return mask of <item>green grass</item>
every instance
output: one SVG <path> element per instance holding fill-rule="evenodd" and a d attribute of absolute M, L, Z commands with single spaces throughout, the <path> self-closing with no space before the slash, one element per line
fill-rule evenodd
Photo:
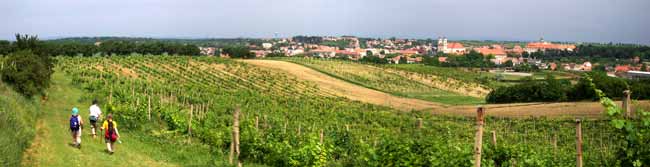
<path fill-rule="evenodd" d="M 224 152 L 214 151 L 208 146 L 197 141 L 189 141 L 185 138 L 179 139 L 174 135 L 153 136 L 150 132 L 138 131 L 130 131 L 124 128 L 120 129 L 122 143 L 116 145 L 116 153 L 110 156 L 106 152 L 106 146 L 100 138 L 94 139 L 90 136 L 89 125 L 84 126 L 82 140 L 82 150 L 69 146 L 72 140 L 68 132 L 67 122 L 71 107 L 80 107 L 80 115 L 87 121 L 89 101 L 81 99 L 83 92 L 70 84 L 70 79 L 65 77 L 62 72 L 56 72 L 53 76 L 53 84 L 49 91 L 50 99 L 42 105 L 42 112 L 37 116 L 41 119 L 37 129 L 37 134 L 33 145 L 26 153 L 23 164 L 27 166 L 69 166 L 73 164 L 81 166 L 227 166 Z"/>
<path fill-rule="evenodd" d="M 9 87 L 0 82 L 0 166 L 19 166 L 24 150 L 30 146 L 33 137 L 35 133 L 36 114 L 39 109 L 39 104 L 37 100 L 27 99 L 15 92 Z"/>

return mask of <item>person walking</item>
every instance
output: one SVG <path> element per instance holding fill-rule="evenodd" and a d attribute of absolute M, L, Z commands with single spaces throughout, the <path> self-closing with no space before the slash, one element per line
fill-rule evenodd
<path fill-rule="evenodd" d="M 80 149 L 81 147 L 81 132 L 83 124 L 83 120 L 79 118 L 79 111 L 75 106 L 72 110 L 72 113 L 69 121 L 70 123 L 70 128 L 71 134 L 73 141 L 72 145 Z"/>
<path fill-rule="evenodd" d="M 117 124 L 113 119 L 113 118 L 112 114 L 108 114 L 106 119 L 103 123 L 102 130 L 106 130 L 105 133 L 105 142 L 107 146 L 107 150 L 109 154 L 113 154 L 115 150 L 114 144 L 118 139 L 120 136 L 117 128 Z"/>
<path fill-rule="evenodd" d="M 94 139 L 95 139 L 97 135 L 96 136 L 97 127 L 97 123 L 101 118 L 101 114 L 102 114 L 101 110 L 98 105 L 98 101 L 97 100 L 93 100 L 92 104 L 89 109 L 90 113 L 89 118 L 91 127 L 91 131 L 93 138 Z"/>

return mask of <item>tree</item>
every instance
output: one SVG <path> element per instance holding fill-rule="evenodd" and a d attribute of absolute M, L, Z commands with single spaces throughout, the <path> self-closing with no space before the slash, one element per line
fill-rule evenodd
<path fill-rule="evenodd" d="M 242 58 L 246 59 L 255 58 L 255 54 L 250 51 L 247 47 L 243 46 L 230 46 L 223 48 L 223 53 L 228 55 L 232 58 Z"/>
<path fill-rule="evenodd" d="M 11 42 L 3 40 L 0 40 L 0 55 L 7 55 L 12 52 L 13 52 L 13 47 L 11 43 Z"/>
<path fill-rule="evenodd" d="M 366 52 L 366 56 L 373 56 L 373 52 L 369 50 L 367 51 Z"/>
<path fill-rule="evenodd" d="M 50 84 L 50 77 L 53 72 L 48 66 L 47 62 L 43 61 L 42 60 L 41 56 L 35 54 L 30 50 L 22 50 L 10 54 L 5 62 L 8 66 L 1 71 L 2 75 L 2 81 L 13 87 L 18 92 L 27 97 L 31 97 L 38 94 L 44 94 L 44 90 L 48 88 Z"/>
<path fill-rule="evenodd" d="M 44 94 L 45 89 L 49 88 L 50 82 L 50 78 L 53 72 L 54 63 L 54 59 L 52 59 L 48 51 L 35 35 L 33 36 L 16 34 L 16 52 L 9 54 L 3 63 L 7 65 L 0 73 L 2 73 L 2 81 L 13 87 L 18 92 L 27 97 L 31 97 L 38 94 Z"/>
<path fill-rule="evenodd" d="M 505 62 L 504 65 L 506 67 L 513 67 L 514 65 L 512 61 L 513 60 L 509 60 Z"/>

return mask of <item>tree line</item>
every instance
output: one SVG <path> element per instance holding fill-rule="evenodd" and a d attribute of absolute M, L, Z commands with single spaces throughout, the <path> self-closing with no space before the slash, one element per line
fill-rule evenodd
<path fill-rule="evenodd" d="M 535 81 L 529 77 L 519 84 L 512 86 L 504 87 L 500 87 L 490 92 L 486 98 L 487 103 L 502 103 L 525 102 L 558 102 L 567 101 L 598 100 L 597 94 L 590 86 L 591 81 L 587 78 L 591 78 L 598 89 L 602 90 L 608 97 L 618 99 L 624 96 L 623 91 L 628 90 L 632 90 L 631 98 L 636 99 L 650 99 L 650 80 L 635 80 L 612 77 L 603 72 L 591 72 L 583 74 L 590 77 L 583 76 L 579 79 L 577 84 L 573 85 L 567 80 L 560 80 L 551 75 L 547 75 L 545 80 L 541 81 Z"/>
<path fill-rule="evenodd" d="M 177 43 L 169 43 L 157 41 L 142 41 L 138 42 L 132 41 L 124 41 L 111 40 L 98 43 L 91 43 L 68 41 L 38 41 L 39 50 L 46 52 L 50 55 L 55 56 L 91 56 L 99 53 L 107 55 L 125 55 L 133 53 L 158 55 L 162 54 L 179 55 L 187 55 L 194 56 L 200 54 L 200 50 L 196 45 Z M 7 55 L 15 51 L 19 51 L 21 49 L 17 46 L 17 42 L 0 41 L 0 55 Z"/>
<path fill-rule="evenodd" d="M 50 78 L 53 73 L 53 68 L 56 60 L 52 58 L 51 53 L 44 46 L 42 42 L 35 36 L 24 35 L 16 34 L 16 42 L 9 44 L 9 50 L 6 42 L 3 42 L 0 46 L 1 50 L 4 54 L 8 54 L 1 63 L 0 70 L 0 77 L 2 81 L 13 88 L 16 92 L 20 93 L 24 96 L 30 98 L 36 95 L 46 95 L 45 90 L 50 86 Z"/>

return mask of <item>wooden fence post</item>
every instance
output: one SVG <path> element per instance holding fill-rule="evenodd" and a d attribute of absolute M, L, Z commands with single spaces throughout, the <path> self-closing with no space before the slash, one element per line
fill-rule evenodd
<path fill-rule="evenodd" d="M 624 111 L 626 119 L 627 118 L 632 118 L 634 116 L 631 110 L 630 103 L 630 96 L 631 92 L 630 90 L 626 90 L 622 93 L 624 93 L 624 96 L 622 100 L 622 107 Z"/>
<path fill-rule="evenodd" d="M 580 119 L 576 119 L 576 147 L 577 155 L 576 153 L 577 160 L 576 158 L 577 166 L 577 167 L 581 167 L 583 166 L 582 161 L 582 154 L 583 156 L 582 147 L 583 142 L 582 140 L 581 121 Z"/>
<path fill-rule="evenodd" d="M 235 157 L 236 155 L 239 165 L 239 159 L 238 157 L 240 153 L 239 146 L 239 118 L 240 110 L 238 106 L 234 111 L 233 114 L 233 121 L 232 138 L 230 152 L 229 161 L 232 166 Z"/>
<path fill-rule="evenodd" d="M 416 123 L 417 129 L 421 129 L 423 126 L 423 119 L 421 118 L 417 118 Z"/>
<path fill-rule="evenodd" d="M 255 118 L 255 129 L 258 130 L 259 130 L 259 118 L 257 115 Z"/>
<path fill-rule="evenodd" d="M 476 120 L 477 130 L 475 138 L 474 155 L 475 164 L 473 165 L 476 167 L 480 167 L 481 165 L 481 161 L 482 141 L 483 132 L 484 116 L 484 108 L 482 107 L 478 107 L 477 112 L 477 118 Z"/>

